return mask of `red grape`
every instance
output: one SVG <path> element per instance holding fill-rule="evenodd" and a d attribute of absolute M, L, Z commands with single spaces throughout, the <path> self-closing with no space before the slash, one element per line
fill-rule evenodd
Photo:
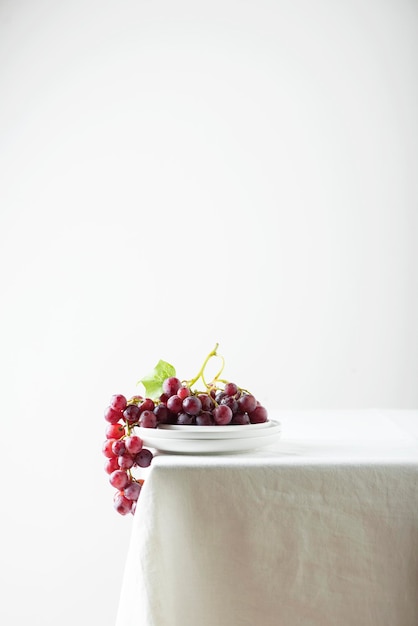
<path fill-rule="evenodd" d="M 119 456 L 125 453 L 126 449 L 125 441 L 123 440 L 117 440 L 113 443 L 112 448 L 112 452 L 113 452 L 115 456 Z"/>
<path fill-rule="evenodd" d="M 133 435 L 128 437 L 124 440 L 125 442 L 126 450 L 127 450 L 129 454 L 135 455 L 136 454 L 142 449 L 143 445 L 143 440 L 139 437 L 135 435 Z"/>
<path fill-rule="evenodd" d="M 110 458 L 115 456 L 112 449 L 112 446 L 115 440 L 116 439 L 108 439 L 103 443 L 102 450 L 103 454 L 107 457 Z"/>
<path fill-rule="evenodd" d="M 224 391 L 227 396 L 234 396 L 237 392 L 238 391 L 238 387 L 235 383 L 229 382 L 226 385 L 225 383 Z"/>
<path fill-rule="evenodd" d="M 189 388 L 185 386 L 181 386 L 178 390 L 177 392 L 177 396 L 183 400 L 184 399 L 189 396 L 190 396 L 190 392 L 191 393 Z"/>
<path fill-rule="evenodd" d="M 157 418 L 155 414 L 151 411 L 150 410 L 146 410 L 142 413 L 141 414 L 139 423 L 141 427 L 146 428 L 156 428 L 157 424 Z"/>
<path fill-rule="evenodd" d="M 110 484 L 117 489 L 121 490 L 129 483 L 129 478 L 127 473 L 121 469 L 116 470 L 110 474 L 109 479 Z"/>
<path fill-rule="evenodd" d="M 130 483 L 124 488 L 124 496 L 130 500 L 137 500 L 139 496 L 141 489 L 141 485 L 137 482 L 134 481 Z"/>
<path fill-rule="evenodd" d="M 168 377 L 163 381 L 162 388 L 163 393 L 170 397 L 175 394 L 176 394 L 181 385 L 181 381 L 176 377 Z"/>
<path fill-rule="evenodd" d="M 104 416 L 105 420 L 110 423 L 113 424 L 117 423 L 121 418 L 122 417 L 122 413 L 121 411 L 116 409 L 111 406 L 109 406 L 105 411 Z"/>
<path fill-rule="evenodd" d="M 119 423 L 115 424 L 109 424 L 106 429 L 105 434 L 107 439 L 120 439 L 125 433 L 125 429 L 123 425 Z"/>
<path fill-rule="evenodd" d="M 177 395 L 175 394 L 170 397 L 167 402 L 167 408 L 174 413 L 178 413 L 181 411 L 182 407 L 183 400 Z"/>
<path fill-rule="evenodd" d="M 127 400 L 124 395 L 118 394 L 116 394 L 111 397 L 110 403 L 111 407 L 115 409 L 115 410 L 122 411 L 124 410 L 127 404 Z"/>
<path fill-rule="evenodd" d="M 215 408 L 213 412 L 214 420 L 217 425 L 226 425 L 230 423 L 233 415 L 232 411 L 229 406 L 222 404 Z"/>
<path fill-rule="evenodd" d="M 200 399 L 196 396 L 189 396 L 184 399 L 182 405 L 184 411 L 190 415 L 198 415 L 202 408 L 202 404 Z"/>
<path fill-rule="evenodd" d="M 132 501 L 127 498 L 122 494 L 118 493 L 120 494 L 117 494 L 114 500 L 114 507 L 119 514 L 124 515 L 125 515 L 131 512 L 132 502 Z"/>
<path fill-rule="evenodd" d="M 105 462 L 104 468 L 106 472 L 106 473 L 110 474 L 115 471 L 119 469 L 118 459 L 117 457 L 113 457 L 111 458 L 107 458 Z"/>
<path fill-rule="evenodd" d="M 149 398 L 147 398 L 139 405 L 139 409 L 141 413 L 146 410 L 151 411 L 153 411 L 155 407 L 155 404 L 153 400 Z"/>
<path fill-rule="evenodd" d="M 121 469 L 126 470 L 130 469 L 134 464 L 134 457 L 126 453 L 119 456 L 118 457 L 118 464 Z"/>

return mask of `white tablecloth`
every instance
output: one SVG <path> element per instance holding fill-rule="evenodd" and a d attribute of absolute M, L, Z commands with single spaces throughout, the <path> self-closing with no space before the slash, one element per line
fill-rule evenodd
<path fill-rule="evenodd" d="M 282 422 L 282 439 L 273 446 L 249 453 L 209 456 L 160 455 L 154 459 L 138 503 L 120 596 L 117 626 L 418 626 L 418 411 L 370 411 L 348 412 L 279 412 L 274 416 Z"/>

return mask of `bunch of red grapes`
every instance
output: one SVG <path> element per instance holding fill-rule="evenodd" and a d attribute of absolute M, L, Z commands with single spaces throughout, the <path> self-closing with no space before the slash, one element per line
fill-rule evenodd
<path fill-rule="evenodd" d="M 144 481 L 134 477 L 134 468 L 147 468 L 153 459 L 153 452 L 143 447 L 143 441 L 135 432 L 135 427 L 156 428 L 161 424 L 207 426 L 245 425 L 265 422 L 268 418 L 267 411 L 253 395 L 232 382 L 226 382 L 221 389 L 216 384 L 208 385 L 204 392 L 192 390 L 191 385 L 181 382 L 175 375 L 165 379 L 162 384 L 162 393 L 157 400 L 137 395 L 128 400 L 121 394 L 113 395 L 104 415 L 105 419 L 108 423 L 106 430 L 106 440 L 103 445 L 103 452 L 106 457 L 105 470 L 109 475 L 110 484 L 117 489 L 114 499 L 114 508 L 122 515 L 135 512 L 136 504 Z"/>
<path fill-rule="evenodd" d="M 206 426 L 241 425 L 253 423 L 259 423 L 267 421 L 267 411 L 256 399 L 253 395 L 246 391 L 241 389 L 234 382 L 226 382 L 223 388 L 219 388 L 214 385 L 208 387 L 205 392 L 192 391 L 189 385 L 183 383 L 176 377 L 170 377 L 163 381 L 163 393 L 160 397 L 158 406 L 153 409 L 159 423 L 166 424 Z"/>
<path fill-rule="evenodd" d="M 105 432 L 106 438 L 102 450 L 106 458 L 105 470 L 109 475 L 109 482 L 117 490 L 114 497 L 114 508 L 122 515 L 135 512 L 136 504 L 144 481 L 135 477 L 133 473 L 134 468 L 147 468 L 151 463 L 154 454 L 148 449 L 143 447 L 143 440 L 138 436 L 134 434 L 133 426 L 139 425 L 139 416 L 150 407 L 154 408 L 154 402 L 149 399 L 144 399 L 139 396 L 135 396 L 129 401 L 121 394 L 112 395 L 110 404 L 105 411 L 104 417 L 108 424 Z"/>

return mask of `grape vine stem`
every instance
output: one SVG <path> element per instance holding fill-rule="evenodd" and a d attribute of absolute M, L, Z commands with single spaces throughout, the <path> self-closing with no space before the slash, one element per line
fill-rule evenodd
<path fill-rule="evenodd" d="M 204 371 L 208 363 L 211 358 L 216 357 L 220 358 L 222 362 L 222 365 L 220 369 L 213 379 L 214 383 L 219 377 L 221 375 L 225 365 L 225 361 L 223 356 L 217 354 L 217 350 L 219 345 L 217 342 L 214 349 L 208 354 L 203 363 L 197 375 L 191 380 L 187 381 L 187 386 L 191 387 L 201 378 L 206 388 L 209 389 L 209 385 L 206 382 L 204 375 Z"/>

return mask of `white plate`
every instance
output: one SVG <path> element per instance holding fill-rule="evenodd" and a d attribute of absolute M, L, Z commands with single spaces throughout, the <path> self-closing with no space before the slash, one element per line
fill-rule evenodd
<path fill-rule="evenodd" d="M 173 433 L 167 430 L 167 437 L 155 437 L 148 433 L 140 435 L 144 442 L 145 447 L 153 448 L 159 451 L 181 454 L 219 454 L 242 451 L 249 451 L 275 443 L 280 438 L 281 430 L 281 425 L 276 422 L 267 429 L 260 430 L 251 437 L 220 437 L 216 439 L 199 438 L 189 439 L 174 437 L 170 437 Z M 156 429 L 141 429 L 150 431 Z M 223 430 L 222 426 L 219 430 Z"/>
<path fill-rule="evenodd" d="M 216 425 L 212 426 L 183 425 L 159 424 L 158 429 L 169 431 L 180 431 L 183 433 L 194 433 L 198 430 L 204 431 L 207 433 L 218 433 L 221 429 L 224 433 L 228 431 L 238 433 L 239 431 L 244 429 L 249 431 L 258 430 L 264 428 L 268 428 L 272 420 L 269 420 L 265 422 L 253 424 L 239 425 L 228 425 L 220 426 Z"/>
<path fill-rule="evenodd" d="M 274 428 L 276 430 L 279 423 L 273 419 L 263 423 L 255 424 L 228 426 L 173 426 L 169 429 L 161 427 L 151 429 L 151 428 L 136 427 L 136 434 L 143 439 L 155 438 L 174 439 L 197 440 L 206 439 L 215 440 L 224 439 L 251 438 L 265 434 L 272 434 Z"/>

